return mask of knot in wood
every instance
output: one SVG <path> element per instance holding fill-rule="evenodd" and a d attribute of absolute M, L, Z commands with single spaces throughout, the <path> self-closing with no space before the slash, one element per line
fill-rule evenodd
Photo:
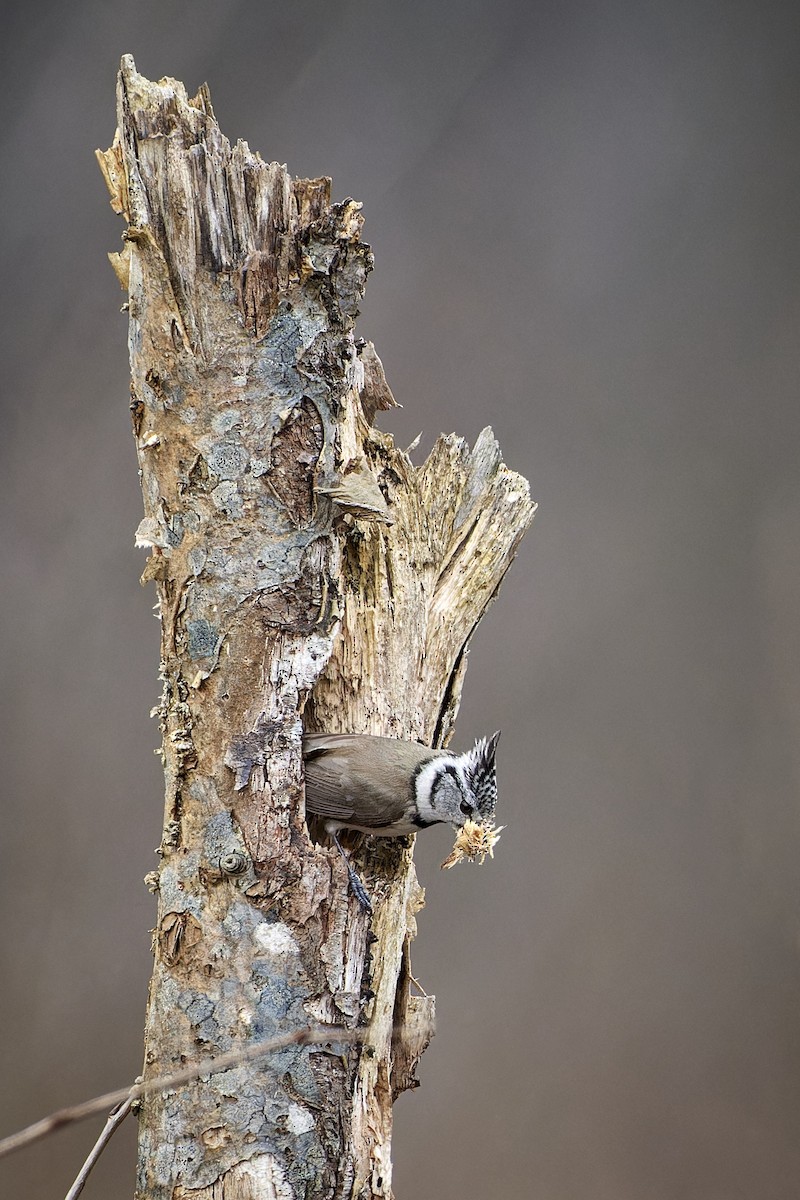
<path fill-rule="evenodd" d="M 232 851 L 221 858 L 219 865 L 221 871 L 225 874 L 234 876 L 242 874 L 246 870 L 248 863 L 247 858 L 241 851 Z"/>

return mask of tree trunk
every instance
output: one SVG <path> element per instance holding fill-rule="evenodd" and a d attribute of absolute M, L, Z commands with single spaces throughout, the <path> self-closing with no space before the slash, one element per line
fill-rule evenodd
<path fill-rule="evenodd" d="M 433 1001 L 409 993 L 408 947 L 422 899 L 412 863 L 413 839 L 365 840 L 356 857 L 375 906 L 370 920 L 349 893 L 343 864 L 334 850 L 311 839 L 304 820 L 301 729 L 367 732 L 445 744 L 453 730 L 471 635 L 497 589 L 533 512 L 526 483 L 503 465 L 489 429 L 471 450 L 455 436 L 442 438 L 419 470 L 372 423 L 376 410 L 394 405 L 374 348 L 352 333 L 372 256 L 361 234 L 360 204 L 331 204 L 329 179 L 292 180 L 284 168 L 221 136 L 205 86 L 192 100 L 176 80 L 147 81 L 125 56 L 118 80 L 118 131 L 112 149 L 98 156 L 116 209 L 128 222 L 123 253 L 110 256 L 129 298 L 132 414 L 146 512 L 136 539 L 151 550 L 142 581 L 155 580 L 162 628 L 162 725 L 166 805 L 159 871 L 149 878 L 159 903 L 146 1029 L 145 1075 L 163 1074 L 195 1059 L 315 1023 L 364 1027 L 360 1045 L 296 1046 L 142 1101 L 137 1196 L 144 1198 L 390 1197 L 391 1100 L 408 1086 L 431 1031 Z"/>

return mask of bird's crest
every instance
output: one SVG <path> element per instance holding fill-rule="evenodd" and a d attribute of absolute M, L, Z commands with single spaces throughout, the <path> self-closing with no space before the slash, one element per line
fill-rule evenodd
<path fill-rule="evenodd" d="M 463 756 L 463 764 L 464 774 L 475 797 L 476 807 L 483 822 L 493 823 L 497 798 L 497 789 L 495 755 L 500 734 L 498 730 L 491 738 L 478 739 L 472 749 Z"/>

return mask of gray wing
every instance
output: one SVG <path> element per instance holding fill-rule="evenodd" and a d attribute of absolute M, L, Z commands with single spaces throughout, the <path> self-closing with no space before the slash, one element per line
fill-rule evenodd
<path fill-rule="evenodd" d="M 415 743 L 364 735 L 340 734 L 312 734 L 304 736 L 303 747 L 306 788 L 306 807 L 309 812 L 328 819 L 370 827 L 381 828 L 403 820 L 414 801 L 413 782 L 417 770 L 439 752 Z"/>
<path fill-rule="evenodd" d="M 348 801 L 341 776 L 341 762 L 333 756 L 334 747 L 323 744 L 327 739 L 325 735 L 311 737 L 305 736 L 303 742 L 306 806 L 307 812 L 323 817 L 344 821 L 352 819 L 354 814 L 354 804 Z"/>

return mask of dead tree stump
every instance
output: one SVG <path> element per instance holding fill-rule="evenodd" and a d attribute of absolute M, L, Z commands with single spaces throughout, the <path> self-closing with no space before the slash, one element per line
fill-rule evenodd
<path fill-rule="evenodd" d="M 150 549 L 142 581 L 155 581 L 161 622 L 161 723 L 167 798 L 159 869 L 149 880 L 159 899 L 146 1032 L 145 1075 L 161 1075 L 199 1058 L 317 1022 L 365 1028 L 359 1045 L 298 1046 L 144 1099 L 141 1108 L 137 1196 L 144 1199 L 391 1197 L 391 1104 L 408 1087 L 431 1030 L 433 1000 L 409 995 L 408 948 L 422 896 L 412 864 L 413 839 L 366 843 L 357 856 L 376 907 L 371 923 L 350 895 L 339 855 L 311 839 L 304 820 L 301 729 L 366 732 L 445 744 L 453 731 L 471 635 L 496 592 L 534 511 L 525 481 L 505 467 L 488 428 L 472 449 L 455 436 L 442 437 L 420 469 L 372 424 L 376 411 L 395 404 L 373 347 L 352 333 L 373 255 L 361 238 L 360 204 L 331 202 L 329 179 L 300 180 L 220 133 L 205 86 L 191 100 L 176 80 L 147 81 L 126 55 L 118 78 L 118 130 L 112 148 L 98 155 L 115 208 L 128 221 L 122 253 L 109 256 L 129 297 L 132 417 L 145 506 L 136 540 Z"/>

